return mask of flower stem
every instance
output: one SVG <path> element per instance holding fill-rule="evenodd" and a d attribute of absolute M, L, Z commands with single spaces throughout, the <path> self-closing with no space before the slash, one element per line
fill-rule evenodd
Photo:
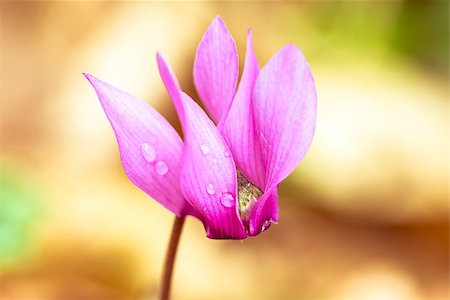
<path fill-rule="evenodd" d="M 170 294 L 171 282 L 175 260 L 179 242 L 181 234 L 185 219 L 184 217 L 179 217 L 175 216 L 175 218 L 173 226 L 169 243 L 166 254 L 163 272 L 161 287 L 160 300 L 167 300 L 170 298 Z"/>

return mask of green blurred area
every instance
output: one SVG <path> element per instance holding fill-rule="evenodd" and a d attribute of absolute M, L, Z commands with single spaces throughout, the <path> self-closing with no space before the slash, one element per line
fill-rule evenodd
<path fill-rule="evenodd" d="M 262 67 L 284 44 L 293 43 L 300 47 L 312 70 L 318 90 L 318 124 L 313 144 L 302 164 L 280 187 L 280 222 L 257 237 L 240 242 L 207 240 L 201 223 L 189 218 L 181 244 L 174 285 L 174 299 L 363 299 L 428 300 L 447 299 L 449 275 L 448 184 L 448 137 L 449 5 L 448 1 L 323 1 L 281 2 L 0 2 L 0 160 L 12 162 L 2 166 L 0 181 L 0 299 L 47 299 L 154 299 L 158 292 L 160 271 L 172 220 L 172 215 L 131 184 L 123 172 L 114 136 L 95 95 L 81 73 L 91 73 L 149 102 L 175 126 L 179 126 L 175 112 L 158 74 L 154 53 L 159 49 L 168 57 L 184 90 L 196 98 L 191 74 L 196 47 L 209 22 L 218 14 L 224 19 L 237 44 L 242 70 L 247 30 L 252 27 L 256 55 Z"/>
<path fill-rule="evenodd" d="M 390 41 L 393 49 L 412 60 L 412 62 L 418 63 L 425 68 L 435 72 L 439 72 L 442 77 L 448 76 L 449 58 L 449 45 L 448 41 L 449 35 L 449 4 L 444 1 L 432 1 L 428 2 L 414 1 L 408 1 L 402 6 L 400 15 L 396 21 L 396 27 L 393 33 Z"/>
<path fill-rule="evenodd" d="M 38 232 L 39 219 L 41 216 L 41 200 L 39 194 L 36 189 L 25 182 L 23 176 L 18 175 L 16 170 L 12 170 L 11 167 L 7 167 L 3 164 L 0 173 L 0 270 L 0 274 L 7 270 L 15 265 L 20 265 L 26 262 L 29 254 L 27 250 L 33 247 L 33 242 L 37 239 L 33 236 Z"/>
<path fill-rule="evenodd" d="M 377 2 L 363 1 L 354 3 L 340 2 L 324 3 L 320 5 L 312 5 L 311 14 L 307 14 L 307 21 L 301 19 L 303 10 L 297 10 L 297 20 L 304 24 L 310 22 L 321 35 L 315 37 L 321 41 L 315 45 L 317 51 L 323 50 L 321 57 L 325 53 L 331 53 L 334 60 L 343 49 L 366 56 L 382 54 L 396 58 L 408 59 L 410 64 L 418 64 L 427 71 L 436 72 L 445 78 L 448 70 L 448 4 L 444 1 L 409 1 Z M 296 34 L 295 27 L 285 26 L 293 29 L 292 34 L 294 38 Z"/>

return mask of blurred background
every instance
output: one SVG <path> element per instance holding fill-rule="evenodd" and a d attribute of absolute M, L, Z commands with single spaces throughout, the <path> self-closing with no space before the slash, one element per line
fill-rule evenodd
<path fill-rule="evenodd" d="M 181 241 L 173 285 L 173 299 L 312 299 L 427 300 L 448 299 L 449 265 L 448 140 L 449 5 L 447 1 L 305 2 L 177 2 L 173 3 L 115 2 L 4 2 L 0 3 L 0 153 L 1 175 L 0 202 L 0 299 L 129 300 L 156 299 L 164 254 L 173 219 L 172 215 L 129 182 L 123 171 L 114 135 L 94 92 L 81 73 L 88 72 L 150 103 L 179 129 L 175 112 L 158 74 L 154 53 L 159 49 L 169 59 L 184 89 L 194 97 L 192 68 L 196 47 L 205 29 L 217 14 L 224 19 L 235 40 L 243 63 L 247 28 L 253 28 L 255 51 L 261 66 L 284 44 L 294 43 L 301 48 L 314 74 L 318 93 L 318 123 L 314 142 L 304 161 L 280 188 L 280 222 L 258 236 L 244 241 L 220 241 L 207 239 L 202 225 L 194 219 L 188 218 Z"/>

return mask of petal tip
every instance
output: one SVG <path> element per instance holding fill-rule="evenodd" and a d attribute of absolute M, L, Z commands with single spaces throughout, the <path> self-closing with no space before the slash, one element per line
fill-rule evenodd
<path fill-rule="evenodd" d="M 158 50 L 156 53 L 156 57 L 157 61 L 161 60 L 165 61 L 165 58 L 161 51 Z"/>
<path fill-rule="evenodd" d="M 177 90 L 181 90 L 181 89 L 180 85 L 167 60 L 164 55 L 160 52 L 158 51 L 156 54 L 157 63 L 160 75 L 165 85 L 168 90 L 170 96 L 174 98 L 174 92 Z"/>
<path fill-rule="evenodd" d="M 85 78 L 90 82 L 92 82 L 93 79 L 94 81 L 95 77 L 92 75 L 84 72 L 82 73 Z"/>
<path fill-rule="evenodd" d="M 86 78 L 96 91 L 98 87 L 99 89 L 101 85 L 109 85 L 105 82 L 104 82 L 96 77 L 90 74 L 86 73 L 83 72 L 84 77 Z"/>
<path fill-rule="evenodd" d="M 216 32 L 228 32 L 229 34 L 229 31 L 225 22 L 218 14 L 212 21 L 208 27 L 206 31 L 207 32 L 211 32 L 209 31 Z"/>
<path fill-rule="evenodd" d="M 167 61 L 164 56 L 161 52 L 157 51 L 156 53 L 156 57 L 157 65 L 160 73 L 161 75 L 161 71 L 167 69 Z"/>
<path fill-rule="evenodd" d="M 83 73 L 84 76 L 88 81 L 97 93 L 98 93 L 102 86 L 107 85 L 107 84 L 96 77 L 87 73 Z"/>
<path fill-rule="evenodd" d="M 305 59 L 303 54 L 301 50 L 297 45 L 290 43 L 288 44 L 286 44 L 280 51 L 289 56 L 297 57 L 299 60 L 304 61 Z"/>
<path fill-rule="evenodd" d="M 225 25 L 224 20 L 219 16 L 221 15 L 216 15 L 216 16 L 211 23 L 212 24 L 220 24 Z"/>

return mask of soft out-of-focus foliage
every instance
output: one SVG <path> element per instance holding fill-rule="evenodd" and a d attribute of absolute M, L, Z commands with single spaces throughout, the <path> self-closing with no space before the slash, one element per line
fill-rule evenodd
<path fill-rule="evenodd" d="M 0 274 L 3 267 L 6 271 L 9 267 L 26 262 L 27 250 L 30 249 L 35 239 L 33 236 L 37 234 L 38 221 L 41 214 L 40 207 L 41 200 L 38 192 L 32 187 L 28 183 L 24 182 L 25 178 L 20 178 L 17 174 L 13 174 L 17 171 L 11 171 L 11 167 L 6 168 L 3 164 L 0 174 L 0 265 Z"/>
<path fill-rule="evenodd" d="M 391 46 L 401 54 L 411 59 L 413 63 L 418 63 L 430 71 L 439 72 L 444 75 L 448 72 L 449 63 L 448 50 L 449 52 L 448 35 L 449 37 L 448 10 L 442 2 L 436 1 L 430 3 L 426 3 L 409 1 L 408 5 L 403 5 L 399 15 L 396 20 L 396 24 L 391 36 Z"/>
<path fill-rule="evenodd" d="M 286 43 L 293 42 L 301 48 L 313 72 L 318 92 L 318 125 L 313 145 L 303 163 L 280 189 L 280 223 L 256 238 L 240 242 L 207 240 L 199 223 L 189 219 L 181 243 L 174 284 L 174 299 L 446 299 L 448 290 L 448 42 L 449 32 L 448 3 L 444 1 L 362 1 L 338 2 L 309 1 L 305 2 L 205 2 L 150 3 L 136 2 L 0 2 L 0 160 L 11 162 L 3 171 L 0 206 L 0 299 L 150 299 L 156 295 L 163 256 L 170 229 L 172 216 L 129 182 L 123 172 L 113 134 L 96 98 L 81 72 L 89 72 L 151 103 L 177 126 L 176 115 L 158 76 L 155 54 L 159 49 L 169 58 L 184 89 L 195 97 L 191 73 L 195 49 L 205 28 L 216 15 L 220 13 L 235 39 L 243 63 L 247 27 L 253 28 L 255 51 L 261 66 Z"/>

